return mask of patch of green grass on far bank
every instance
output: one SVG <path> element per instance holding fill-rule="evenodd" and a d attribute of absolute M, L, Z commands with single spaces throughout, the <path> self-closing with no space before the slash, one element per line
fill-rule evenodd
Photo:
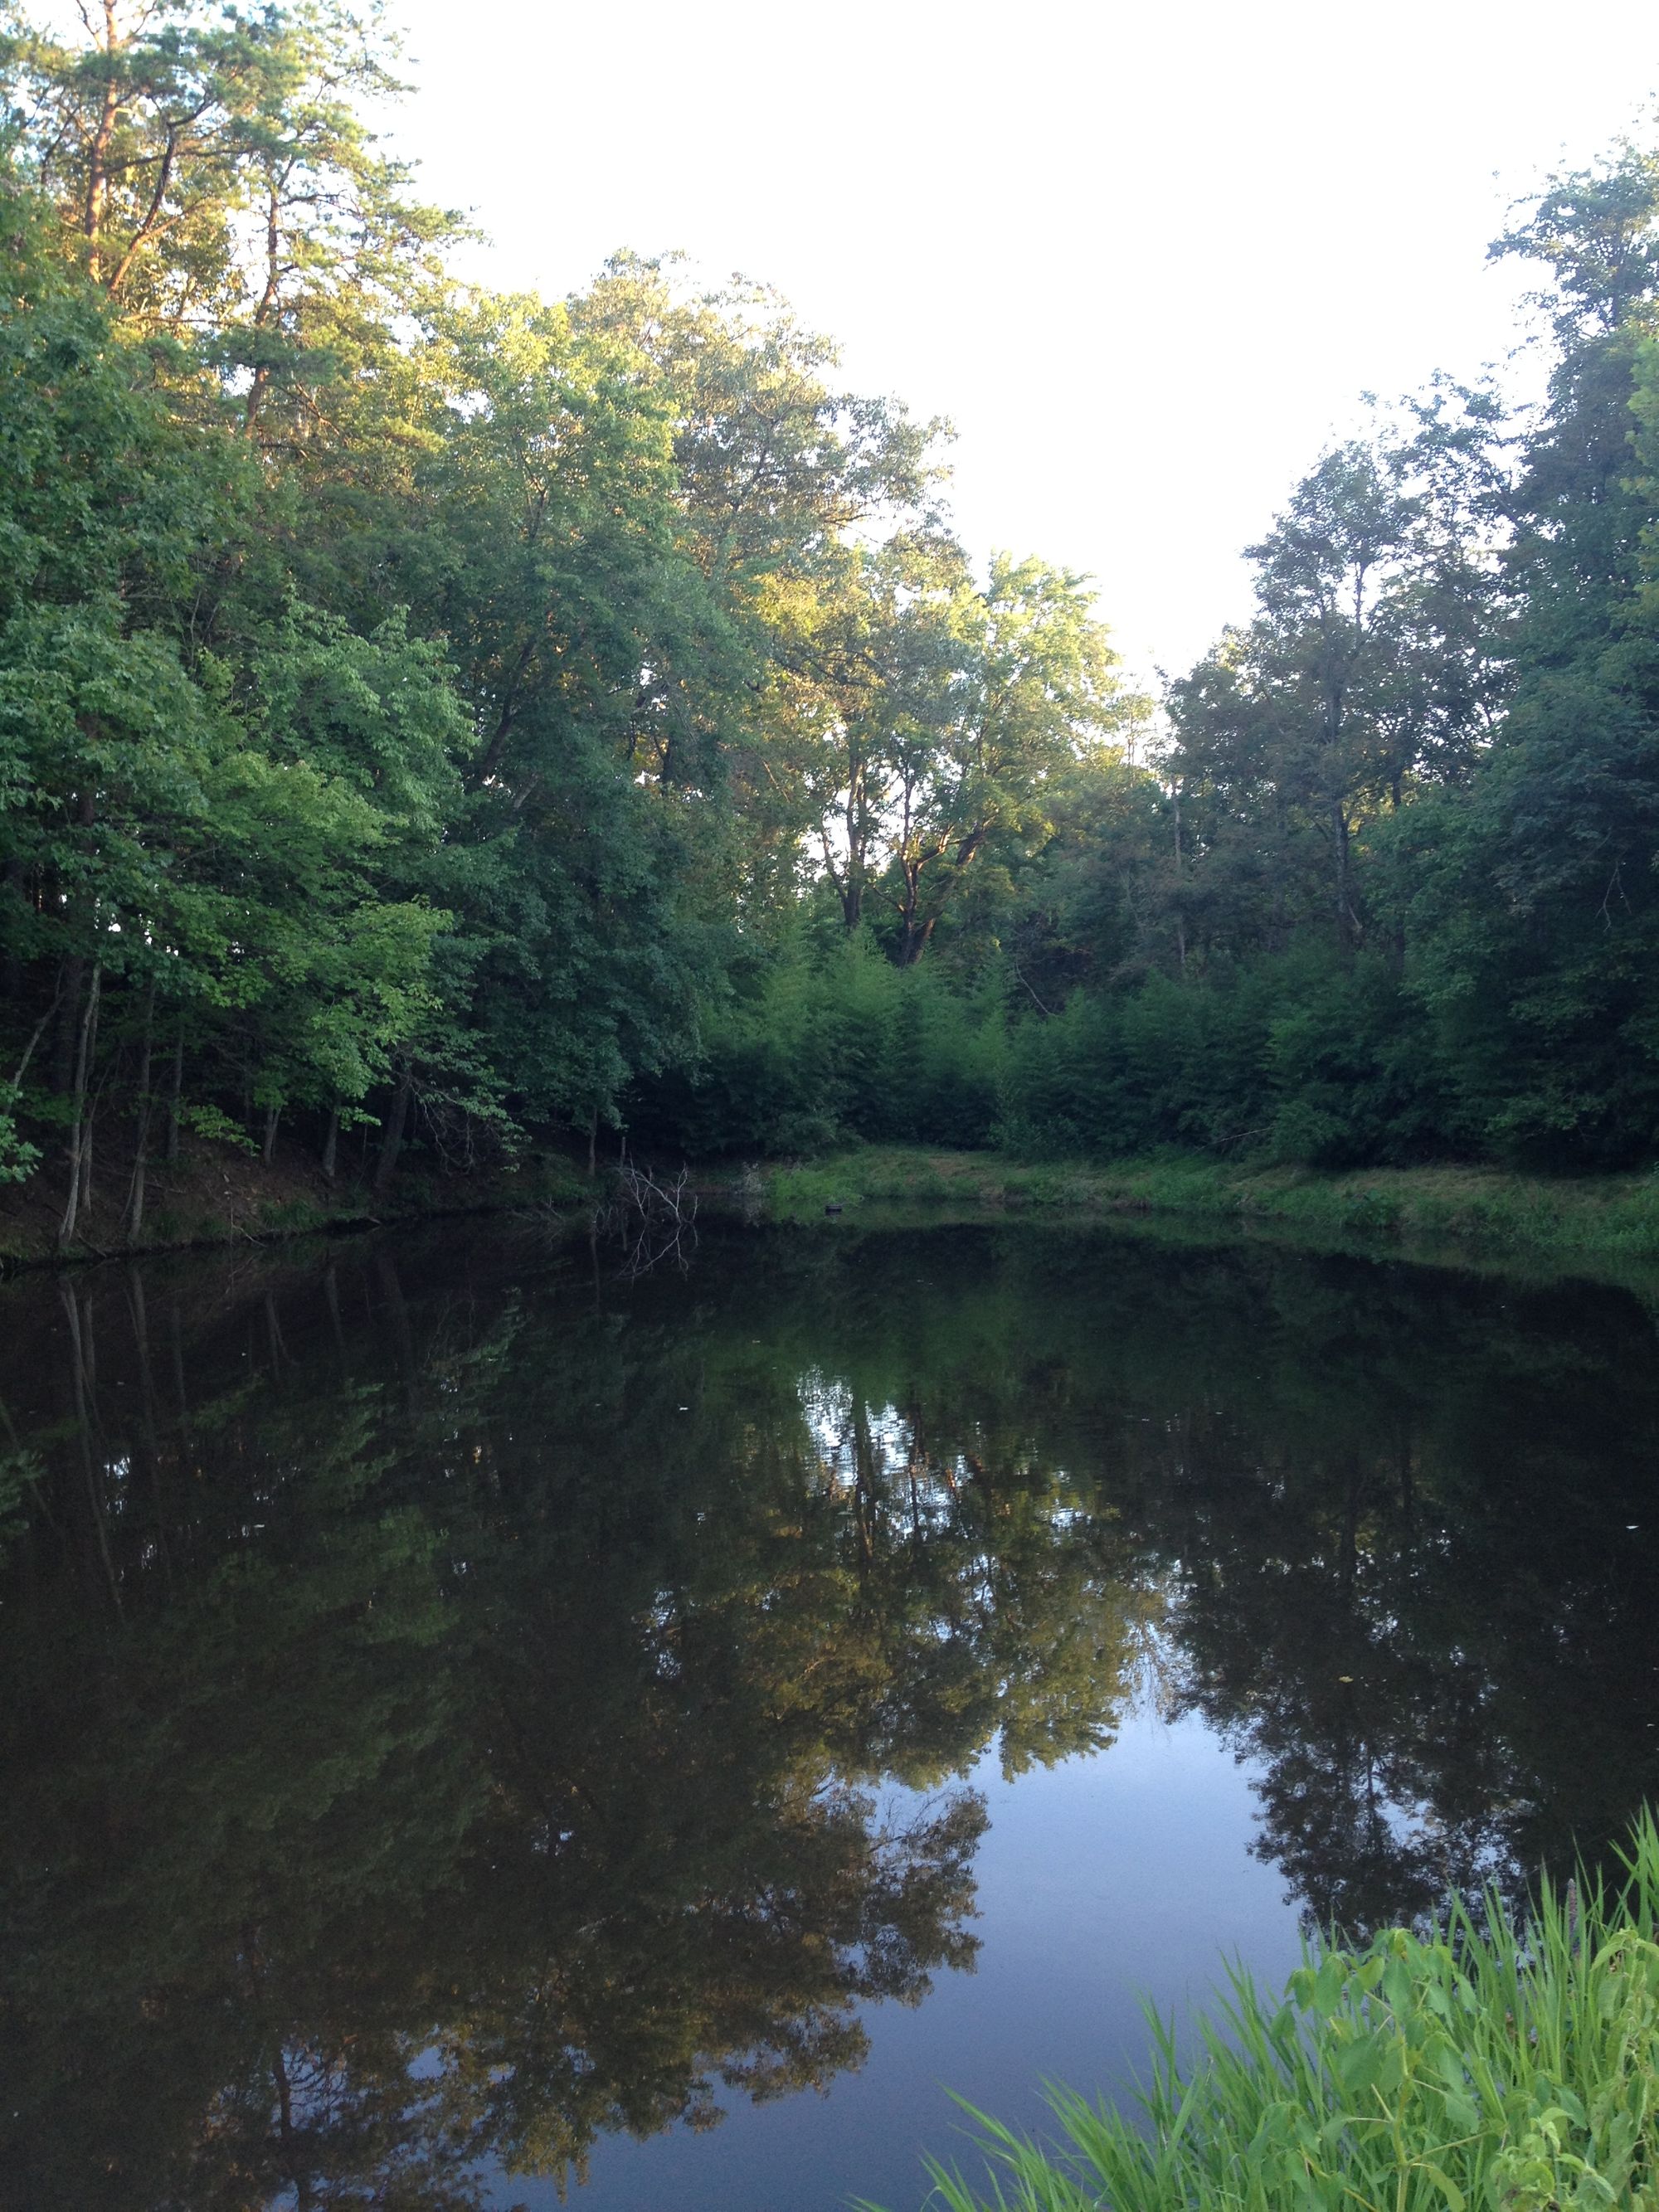
<path fill-rule="evenodd" d="M 1522 1924 L 1492 1898 L 1481 1918 L 1457 1907 L 1435 1936 L 1389 1929 L 1358 1951 L 1332 1945 L 1310 1949 L 1280 1996 L 1261 1991 L 1240 1969 L 1218 2020 L 1201 2023 L 1196 2059 L 1183 2071 L 1169 2025 L 1152 2016 L 1154 2063 L 1138 2118 L 1060 2090 L 1050 2095 L 1060 2141 L 1040 2146 L 974 2112 L 993 2178 L 988 2188 L 932 2164 L 929 2204 L 945 2212 L 1086 2212 L 1105 2205 L 1154 2212 L 1653 2212 L 1659 2191 L 1659 1948 L 1650 1936 L 1659 1904 L 1659 1833 L 1650 1812 L 1638 1822 L 1626 1888 L 1541 1889 L 1537 1909 Z"/>
<path fill-rule="evenodd" d="M 760 1171 L 769 1218 L 784 1222 L 822 1218 L 828 1206 L 852 1214 L 873 1206 L 921 1203 L 973 1212 L 1030 1209 L 1058 1218 L 1140 1213 L 1180 1215 L 1284 1228 L 1323 1238 L 1413 1241 L 1640 1260 L 1659 1259 L 1659 1172 L 1568 1179 L 1528 1176 L 1498 1169 L 1452 1165 L 1334 1172 L 1297 1167 L 1251 1167 L 1184 1155 L 1112 1163 L 1030 1163 L 989 1152 L 944 1152 L 903 1146 L 870 1146 Z"/>

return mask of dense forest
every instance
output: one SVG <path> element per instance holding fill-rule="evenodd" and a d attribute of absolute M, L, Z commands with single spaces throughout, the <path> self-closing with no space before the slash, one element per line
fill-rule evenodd
<path fill-rule="evenodd" d="M 591 1145 L 605 1130 L 690 1156 L 805 1151 L 848 1136 L 1121 1153 L 1170 1145 L 1319 1164 L 1477 1157 L 1589 1169 L 1650 1156 L 1659 1098 L 1659 157 L 1627 143 L 1589 173 L 1552 179 L 1492 249 L 1536 264 L 1534 343 L 1551 349 L 1547 398 L 1528 409 L 1446 380 L 1319 457 L 1255 548 L 1256 611 L 1155 703 L 1124 680 L 1085 579 L 1030 558 L 975 559 L 951 528 L 945 426 L 841 388 L 835 351 L 763 288 L 701 289 L 680 264 L 620 255 L 568 301 L 488 294 L 453 274 L 460 219 L 427 204 L 376 131 L 395 85 L 395 50 L 332 2 L 237 13 L 186 0 L 100 0 L 78 44 L 8 17 L 0 219 L 0 1178 L 48 1182 L 69 1243 L 94 1191 L 142 1231 L 148 1173 L 191 1144 L 302 1147 L 328 1173 L 385 1186 L 411 1147 L 447 1168 L 501 1159 L 538 1133 Z"/>

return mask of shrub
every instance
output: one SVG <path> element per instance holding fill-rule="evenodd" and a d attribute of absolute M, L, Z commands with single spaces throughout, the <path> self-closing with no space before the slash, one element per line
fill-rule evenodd
<path fill-rule="evenodd" d="M 1458 1114 L 1438 1074 L 1429 1022 L 1382 959 L 1366 956 L 1348 959 L 1310 948 L 1254 963 L 1192 987 L 1156 974 L 1129 991 L 1077 996 L 1054 1020 L 1022 1020 L 1007 1048 L 1001 1133 L 1012 1148 L 1029 1152 L 1085 1152 L 1120 1158 L 1169 1146 L 1321 1166 L 1403 1164 L 1455 1147 Z"/>
<path fill-rule="evenodd" d="M 1003 1053 L 1002 997 L 995 982 L 975 993 L 961 989 L 938 967 L 896 968 L 863 936 L 817 944 L 802 931 L 708 1024 L 698 1065 L 635 1089 L 627 1115 L 638 1142 L 701 1158 L 815 1153 L 851 1139 L 971 1146 L 989 1143 L 998 1117 Z"/>

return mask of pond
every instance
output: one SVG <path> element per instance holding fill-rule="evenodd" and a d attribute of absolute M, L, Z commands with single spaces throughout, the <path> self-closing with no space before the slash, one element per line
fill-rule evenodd
<path fill-rule="evenodd" d="M 1534 1866 L 1606 1854 L 1659 1779 L 1659 1363 L 1652 1312 L 1637 1294 L 1278 1250 L 1012 1225 L 716 1231 L 679 1267 L 630 1279 L 605 1249 L 498 1219 L 358 1240 L 30 1276 L 0 1289 L 0 2203 L 29 2212 L 533 2206 L 616 2212 L 828 2212 L 860 2193 L 907 2212 L 922 2197 L 921 2152 L 964 2153 L 950 2089 L 1035 2124 L 1043 2075 L 1118 2094 L 1146 2055 L 1142 1998 L 1179 2013 L 1216 1985 L 1226 1955 L 1277 1979 L 1308 1927 L 1422 1915 L 1454 1884 L 1520 1889 Z"/>

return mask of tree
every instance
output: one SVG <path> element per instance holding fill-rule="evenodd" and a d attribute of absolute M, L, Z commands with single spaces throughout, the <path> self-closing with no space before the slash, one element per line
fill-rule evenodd
<path fill-rule="evenodd" d="M 861 556 L 845 574 L 835 615 L 817 633 L 810 680 L 817 731 L 811 770 L 822 860 L 849 929 L 860 926 L 873 885 L 895 918 L 894 958 L 907 968 L 921 958 L 945 912 L 957 905 L 976 862 L 979 878 L 1007 869 L 1042 843 L 1052 830 L 1045 805 L 1069 773 L 1127 726 L 1142 704 L 1120 689 L 1113 655 L 1081 578 L 998 556 L 984 589 L 975 586 L 961 549 L 947 538 L 905 536 Z"/>
<path fill-rule="evenodd" d="M 1659 833 L 1659 689 L 1651 576 L 1659 475 L 1648 424 L 1659 254 L 1659 176 L 1650 158 L 1626 145 L 1595 170 L 1552 181 L 1528 220 L 1512 228 L 1492 250 L 1540 256 L 1553 263 L 1558 285 L 1548 295 L 1560 349 L 1546 412 L 1525 448 L 1508 580 L 1520 604 L 1513 634 L 1513 703 L 1468 804 L 1442 807 L 1417 825 L 1405 862 L 1413 880 L 1409 918 L 1421 987 L 1455 1057 L 1470 1115 L 1491 1146 L 1549 1159 L 1611 1162 L 1642 1158 L 1651 1149 L 1659 1079 L 1654 1051 L 1655 847 Z"/>
<path fill-rule="evenodd" d="M 89 42 L 77 49 L 14 20 L 0 52 L 18 107 L 24 171 L 57 205 L 81 265 L 135 327 L 167 333 L 210 360 L 232 386 L 244 428 L 272 439 L 313 436 L 321 389 L 363 367 L 365 351 L 385 356 L 391 323 L 434 288 L 437 250 L 456 234 L 455 219 L 408 198 L 409 169 L 381 156 L 362 108 L 398 90 L 379 17 L 361 18 L 331 0 L 238 15 L 189 0 L 101 0 L 84 13 Z"/>
<path fill-rule="evenodd" d="M 1322 906 L 1334 943 L 1349 949 L 1364 939 L 1369 919 L 1357 866 L 1356 841 L 1384 811 L 1398 811 L 1412 789 L 1462 779 L 1493 727 L 1499 691 L 1494 629 L 1498 474 L 1491 448 L 1496 411 L 1485 396 L 1440 392 L 1407 423 L 1329 452 L 1299 485 L 1272 532 L 1249 553 L 1257 570 L 1258 617 L 1173 690 L 1174 744 L 1167 770 L 1180 792 L 1195 871 L 1184 898 L 1200 939 L 1281 950 Z"/>

